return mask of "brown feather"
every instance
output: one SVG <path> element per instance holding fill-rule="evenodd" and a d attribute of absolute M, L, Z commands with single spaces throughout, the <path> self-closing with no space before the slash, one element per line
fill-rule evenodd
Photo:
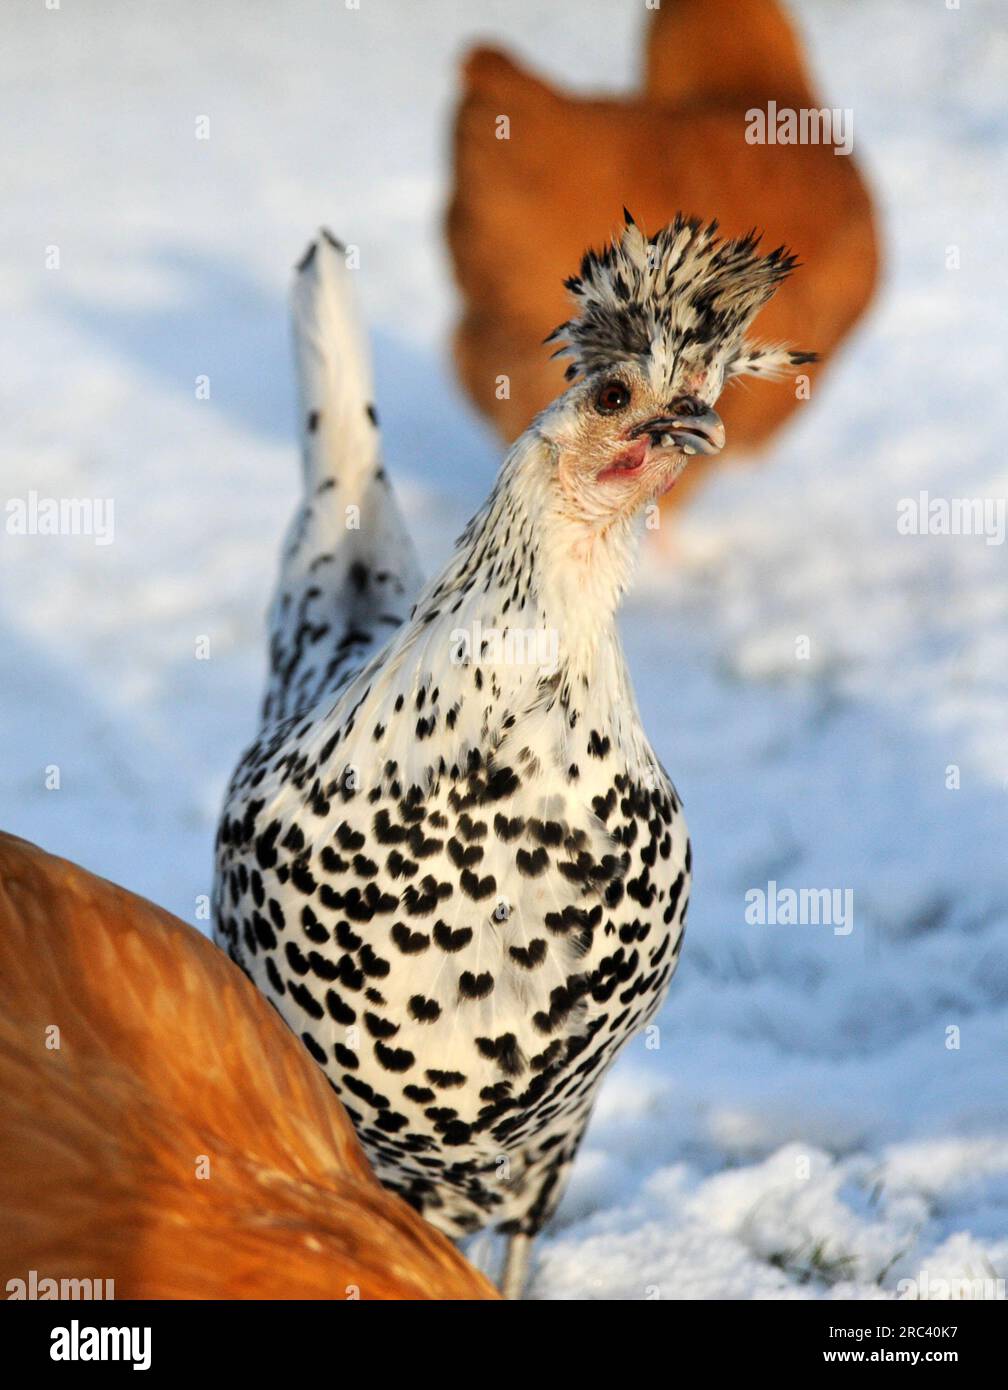
<path fill-rule="evenodd" d="M 219 949 L 192 928 L 152 904 L 22 840 L 0 833 L 0 1280 L 29 1277 L 114 1279 L 118 1298 L 306 1298 L 457 1299 L 497 1297 L 493 1289 L 440 1234 L 374 1178 L 342 1109 L 321 1072 L 267 1002 Z M 196 1176 L 205 1160 L 210 1176 Z"/>
<path fill-rule="evenodd" d="M 744 236 L 755 224 L 769 248 L 782 243 L 797 250 L 804 269 L 762 312 L 760 336 L 815 348 L 827 361 L 864 312 L 877 281 L 878 253 L 871 198 L 853 157 L 837 156 L 829 145 L 749 145 L 745 141 L 746 111 L 773 100 L 793 108 L 824 105 L 823 95 L 813 95 L 797 35 L 778 0 L 665 0 L 647 29 L 645 89 L 621 99 L 572 94 L 523 69 L 504 53 L 482 47 L 468 55 L 454 131 L 454 185 L 446 231 L 463 307 L 455 337 L 455 357 L 464 388 L 507 441 L 516 437 L 565 387 L 563 362 L 550 361 L 541 341 L 571 310 L 564 284 L 587 245 L 604 245 L 621 226 L 624 204 L 650 233 L 669 223 L 677 211 L 718 221 L 725 237 Z M 719 403 L 729 441 L 722 457 L 764 444 L 799 404 L 792 386 L 728 390 Z M 716 462 L 696 458 L 666 502 L 677 507 Z M 508 139 L 497 138 L 500 112 L 509 116 Z"/>

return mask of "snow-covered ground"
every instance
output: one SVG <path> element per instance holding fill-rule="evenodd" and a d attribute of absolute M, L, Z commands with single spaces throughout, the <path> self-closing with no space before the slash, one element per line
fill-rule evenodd
<path fill-rule="evenodd" d="M 1008 781 L 1006 548 L 977 537 L 899 535 L 896 504 L 906 496 L 1005 498 L 1004 272 L 1008 43 L 996 0 L 806 1 L 797 6 L 830 104 L 855 109 L 856 148 L 881 200 L 888 278 L 873 314 L 796 425 L 761 468 L 721 475 L 677 527 L 675 569 L 647 557 L 623 626 L 646 723 L 684 798 L 696 851 L 696 881 L 683 962 L 655 1038 L 634 1041 L 607 1083 L 562 1214 L 540 1248 L 534 1293 L 544 1298 L 893 1296 L 903 1279 L 1008 1278 Z M 263 664 L 263 612 L 297 479 L 284 299 L 288 269 L 319 222 L 361 246 L 360 294 L 373 329 L 387 454 L 432 568 L 489 486 L 498 450 L 453 386 L 445 346 L 453 298 L 440 232 L 455 65 L 466 43 L 490 35 L 575 84 L 624 87 L 634 74 L 644 4 L 360 0 L 244 6 L 35 0 L 6 14 L 0 54 L 3 192 L 0 497 L 113 498 L 115 540 L 0 534 L 0 824 L 138 890 L 193 921 L 209 885 L 211 837 L 224 780 L 253 727 Z M 852 891 L 853 930 L 747 923 L 746 892 L 769 884 Z"/>

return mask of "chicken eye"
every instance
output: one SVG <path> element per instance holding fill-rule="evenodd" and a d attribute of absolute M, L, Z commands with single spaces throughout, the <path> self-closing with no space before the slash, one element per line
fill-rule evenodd
<path fill-rule="evenodd" d="M 598 412 L 606 414 L 616 412 L 625 408 L 630 403 L 631 397 L 630 389 L 621 381 L 616 378 L 603 383 L 595 397 L 595 407 Z"/>

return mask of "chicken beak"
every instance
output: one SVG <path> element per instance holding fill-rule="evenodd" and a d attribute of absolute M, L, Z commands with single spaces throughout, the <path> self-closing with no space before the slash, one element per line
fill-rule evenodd
<path fill-rule="evenodd" d="M 688 455 L 700 454 L 709 455 L 719 452 L 725 444 L 725 430 L 722 420 L 710 406 L 691 406 L 691 411 L 655 417 L 643 422 L 632 431 L 633 438 L 649 434 L 653 448 L 675 448 Z"/>

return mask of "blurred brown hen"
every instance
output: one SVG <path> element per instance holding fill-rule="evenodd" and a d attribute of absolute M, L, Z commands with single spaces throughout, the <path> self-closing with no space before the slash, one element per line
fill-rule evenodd
<path fill-rule="evenodd" d="M 498 1295 L 445 1238 L 377 1182 L 325 1077 L 263 997 L 216 946 L 167 912 L 23 841 L 0 833 L 0 1285 L 12 1279 L 112 1279 L 117 1298 L 266 1298 L 481 1299 Z"/>
<path fill-rule="evenodd" d="M 740 235 L 756 223 L 768 248 L 783 243 L 800 253 L 805 272 L 769 305 L 760 324 L 766 339 L 807 342 L 827 358 L 863 313 L 876 282 L 878 257 L 870 197 L 852 158 L 825 144 L 748 144 L 746 112 L 775 100 L 779 109 L 819 108 L 794 30 L 776 0 L 667 0 L 653 17 L 647 38 L 644 91 L 627 99 L 572 96 L 523 70 L 501 52 L 478 48 L 467 60 L 455 131 L 455 185 L 446 228 L 464 308 L 454 343 L 463 386 L 505 439 L 512 439 L 564 388 L 563 365 L 550 361 L 540 341 L 568 314 L 563 280 L 586 244 L 603 245 L 621 221 L 624 203 L 648 232 L 661 227 L 678 211 L 717 217 L 725 234 Z M 758 391 L 734 390 L 721 403 L 729 444 L 735 451 L 760 446 L 798 404 L 793 383 Z M 669 499 L 677 505 L 711 464 L 695 461 Z"/>

